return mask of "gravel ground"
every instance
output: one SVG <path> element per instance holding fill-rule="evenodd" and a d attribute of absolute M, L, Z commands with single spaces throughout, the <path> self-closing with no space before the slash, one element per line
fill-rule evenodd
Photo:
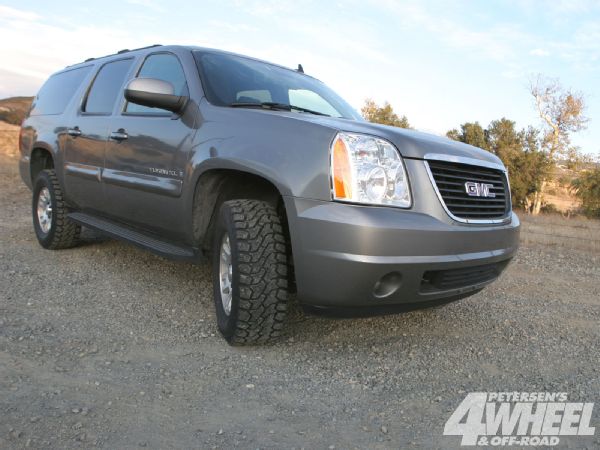
<path fill-rule="evenodd" d="M 468 391 L 565 391 L 573 400 L 599 401 L 600 285 L 600 254 L 538 246 L 524 247 L 500 281 L 474 297 L 438 308 L 379 318 L 336 320 L 294 314 L 287 337 L 275 346 L 231 349 L 219 336 L 214 321 L 209 267 L 170 262 L 121 243 L 87 234 L 86 242 L 78 248 L 58 252 L 44 251 L 36 242 L 30 221 L 30 194 L 16 175 L 14 160 L 0 161 L 0 429 L 0 448 L 139 448 L 453 448 L 458 447 L 460 437 L 442 437 L 443 425 Z M 594 437 L 560 441 L 575 448 L 600 448 L 600 431 Z M 593 422 L 597 426 L 600 406 L 595 406 Z"/>

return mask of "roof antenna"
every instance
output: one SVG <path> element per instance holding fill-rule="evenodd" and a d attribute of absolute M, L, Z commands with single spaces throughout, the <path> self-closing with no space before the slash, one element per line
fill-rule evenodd
<path fill-rule="evenodd" d="M 301 64 L 298 64 L 298 66 L 297 71 L 301 73 L 304 73 L 304 70 Z"/>

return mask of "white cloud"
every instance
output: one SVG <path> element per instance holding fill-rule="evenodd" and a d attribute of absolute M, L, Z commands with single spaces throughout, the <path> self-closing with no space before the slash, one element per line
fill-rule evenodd
<path fill-rule="evenodd" d="M 306 3 L 305 0 L 235 0 L 234 4 L 236 8 L 242 9 L 255 16 L 261 17 L 285 14 L 290 12 L 300 6 L 300 3 Z"/>
<path fill-rule="evenodd" d="M 551 53 L 547 50 L 540 48 L 535 48 L 530 51 L 529 54 L 533 56 L 538 56 L 543 57 L 551 55 L 549 54 Z"/>
<path fill-rule="evenodd" d="M 579 13 L 583 13 L 591 11 L 594 9 L 598 9 L 599 5 L 597 0 L 554 0 L 549 2 L 544 2 L 544 6 L 550 7 L 553 12 L 560 14 Z"/>
<path fill-rule="evenodd" d="M 596 0 L 506 0 L 514 10 L 538 17 L 550 18 L 554 21 L 563 21 L 567 19 L 571 16 L 600 10 L 600 3 Z"/>
<path fill-rule="evenodd" d="M 141 6 L 141 7 L 151 11 L 160 13 L 164 13 L 166 10 L 165 8 L 154 1 L 152 0 L 125 0 L 130 4 L 136 6 Z M 144 11 L 139 11 L 142 12 Z"/>
<path fill-rule="evenodd" d="M 548 2 L 520 0 L 514 4 L 529 15 L 535 15 L 538 20 L 545 20 L 546 28 L 523 28 L 518 20 L 507 22 L 497 21 L 486 28 L 472 23 L 473 15 L 461 10 L 461 3 L 452 4 L 452 9 L 444 10 L 445 3 L 410 0 L 399 2 L 392 0 L 369 0 L 375 7 L 387 10 L 404 29 L 415 31 L 423 30 L 442 45 L 463 51 L 465 56 L 471 55 L 478 60 L 490 60 L 502 65 L 500 71 L 504 77 L 515 78 L 526 76 L 527 72 L 538 70 L 536 61 L 531 56 L 544 57 L 551 56 L 571 65 L 573 69 L 580 71 L 597 71 L 600 60 L 600 11 L 600 2 L 596 0 L 564 0 Z M 465 16 L 472 21 L 464 20 Z"/>
<path fill-rule="evenodd" d="M 0 48 L 0 59 L 3 63 L 3 78 L 8 77 L 12 83 L 3 83 L 0 87 L 0 98 L 12 95 L 32 95 L 50 74 L 66 66 L 94 56 L 99 56 L 112 53 L 123 47 L 124 43 L 132 46 L 142 46 L 156 39 L 146 34 L 131 33 L 125 28 L 113 28 L 84 25 L 65 26 L 65 24 L 55 25 L 34 12 L 12 8 L 0 7 L 0 42 L 18 42 L 18 46 L 4 45 Z"/>
<path fill-rule="evenodd" d="M 25 11 L 2 5 L 0 5 L 0 20 L 9 20 L 32 21 L 37 21 L 40 17 L 38 14 L 30 11 Z"/>
<path fill-rule="evenodd" d="M 213 28 L 219 31 L 226 31 L 232 33 L 249 32 L 253 32 L 258 31 L 257 27 L 246 24 L 225 21 L 212 19 L 208 22 L 208 26 Z"/>
<path fill-rule="evenodd" d="M 564 61 L 568 63 L 576 70 L 590 72 L 598 72 L 600 60 L 600 21 L 586 21 L 577 27 L 572 34 L 570 39 L 562 41 L 557 41 L 550 43 L 551 49 Z"/>
<path fill-rule="evenodd" d="M 486 29 L 474 29 L 440 11 L 439 3 L 435 9 L 428 7 L 427 3 L 416 1 L 370 0 L 376 7 L 384 9 L 393 14 L 396 21 L 405 29 L 424 30 L 429 35 L 439 40 L 444 45 L 472 53 L 478 57 L 499 61 L 510 61 L 516 57 L 519 49 L 526 43 L 534 40 L 530 34 L 522 30 L 517 25 L 501 23 Z"/>
<path fill-rule="evenodd" d="M 22 95 L 26 96 L 33 95 L 39 88 L 43 80 L 38 77 L 32 77 L 14 72 L 10 72 L 0 69 L 0 98 Z"/>

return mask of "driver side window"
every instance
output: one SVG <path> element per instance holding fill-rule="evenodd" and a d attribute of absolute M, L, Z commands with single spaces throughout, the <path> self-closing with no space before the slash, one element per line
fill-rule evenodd
<path fill-rule="evenodd" d="M 175 95 L 188 95 L 188 88 L 183 69 L 178 59 L 175 55 L 167 53 L 154 54 L 147 57 L 136 77 L 159 79 L 173 84 Z M 128 113 L 140 113 L 147 114 L 166 113 L 170 114 L 170 112 L 162 109 L 148 107 L 131 103 L 127 103 L 125 110 Z"/>

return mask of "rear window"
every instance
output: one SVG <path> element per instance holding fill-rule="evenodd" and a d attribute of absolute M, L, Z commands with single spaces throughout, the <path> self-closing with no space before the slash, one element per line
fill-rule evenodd
<path fill-rule="evenodd" d="M 80 86 L 86 76 L 90 71 L 92 66 L 85 66 L 56 74 L 50 77 L 41 88 L 32 105 L 31 115 L 49 115 L 62 114 L 76 91 Z"/>
<path fill-rule="evenodd" d="M 108 63 L 101 67 L 93 82 L 92 86 L 88 94 L 83 110 L 88 113 L 99 114 L 111 114 L 118 96 L 122 91 L 123 84 L 132 64 L 133 59 L 124 59 Z"/>

